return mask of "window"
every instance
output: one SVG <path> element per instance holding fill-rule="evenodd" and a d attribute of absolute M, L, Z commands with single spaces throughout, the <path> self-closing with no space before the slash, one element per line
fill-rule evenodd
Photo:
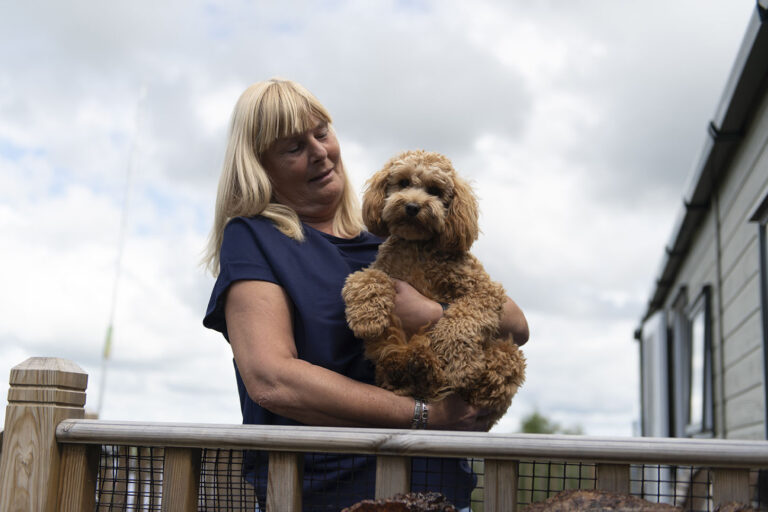
<path fill-rule="evenodd" d="M 763 198 L 758 206 L 755 210 L 750 220 L 758 223 L 758 230 L 760 257 L 760 282 L 761 306 L 763 333 L 763 362 L 764 384 L 765 436 L 768 440 L 768 237 L 766 233 L 766 226 L 768 223 L 768 194 L 764 194 Z"/>
<path fill-rule="evenodd" d="M 685 435 L 690 436 L 712 435 L 713 426 L 712 360 L 711 308 L 710 304 L 711 288 L 707 285 L 696 300 L 687 311 L 687 315 L 689 324 L 687 346 L 687 360 L 682 368 L 678 367 L 684 374 L 688 390 L 687 394 Z"/>
<path fill-rule="evenodd" d="M 669 435 L 669 412 L 667 370 L 667 323 L 666 312 L 662 310 L 656 313 L 644 322 L 639 337 L 640 342 L 641 380 L 641 427 L 643 436 L 665 437 Z"/>
<path fill-rule="evenodd" d="M 669 312 L 671 319 L 670 346 L 670 393 L 671 435 L 677 437 L 708 436 L 713 435 L 713 423 L 711 305 L 711 287 L 705 286 L 693 302 L 689 302 L 687 288 L 683 285 L 673 301 Z"/>
<path fill-rule="evenodd" d="M 703 287 L 692 303 L 688 300 L 688 287 L 682 286 L 667 310 L 658 311 L 646 320 L 637 336 L 641 343 L 641 417 L 642 436 L 709 437 L 713 436 L 713 388 L 711 286 Z"/>

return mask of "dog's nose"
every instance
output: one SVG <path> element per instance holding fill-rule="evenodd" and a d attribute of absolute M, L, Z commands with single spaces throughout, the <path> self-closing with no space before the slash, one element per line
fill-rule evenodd
<path fill-rule="evenodd" d="M 410 203 L 406 204 L 405 209 L 406 213 L 410 216 L 416 216 L 420 210 L 420 206 L 417 204 L 413 203 Z"/>

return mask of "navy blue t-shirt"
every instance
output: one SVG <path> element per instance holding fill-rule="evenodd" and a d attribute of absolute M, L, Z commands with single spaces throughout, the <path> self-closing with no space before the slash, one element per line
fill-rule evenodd
<path fill-rule="evenodd" d="M 375 258 L 381 239 L 365 231 L 353 239 L 338 238 L 303 225 L 305 241 L 299 242 L 284 235 L 266 218 L 258 216 L 250 218 L 240 217 L 231 220 L 225 228 L 220 255 L 220 272 L 215 284 L 203 323 L 206 327 L 219 331 L 228 339 L 224 309 L 227 290 L 232 283 L 241 280 L 261 280 L 277 284 L 286 292 L 293 305 L 293 334 L 299 358 L 364 383 L 374 384 L 374 370 L 372 364 L 364 358 L 362 341 L 356 338 L 347 326 L 341 290 L 348 275 L 369 265 Z M 308 454 L 304 461 L 304 510 L 334 510 L 374 496 L 375 480 L 375 458 L 342 454 Z M 440 491 L 458 507 L 467 507 L 474 479 L 466 461 L 453 459 L 414 459 L 412 474 L 413 491 Z M 244 424 L 299 425 L 296 421 L 275 414 L 257 405 L 248 395 L 236 365 L 235 370 Z M 266 455 L 259 452 L 247 452 L 246 461 L 251 473 L 250 477 L 262 499 L 266 492 Z"/>

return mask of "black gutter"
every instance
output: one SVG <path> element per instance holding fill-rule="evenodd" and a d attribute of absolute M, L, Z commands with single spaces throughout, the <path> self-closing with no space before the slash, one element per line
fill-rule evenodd
<path fill-rule="evenodd" d="M 689 250 L 694 235 L 705 217 L 715 185 L 726 171 L 751 121 L 757 105 L 765 93 L 768 80 L 768 0 L 757 0 L 755 10 L 750 20 L 739 51 L 714 117 L 710 123 L 702 152 L 686 184 L 683 199 L 683 207 L 676 218 L 671 237 L 665 247 L 664 253 L 651 294 L 647 309 L 641 320 L 641 325 L 654 313 L 663 307 L 684 259 Z"/>

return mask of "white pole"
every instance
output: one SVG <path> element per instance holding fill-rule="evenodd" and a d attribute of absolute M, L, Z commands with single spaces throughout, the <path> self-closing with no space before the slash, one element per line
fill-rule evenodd
<path fill-rule="evenodd" d="M 141 110 L 142 104 L 146 96 L 146 85 L 141 85 L 135 115 L 134 134 L 126 171 L 126 178 L 118 240 L 118 245 L 108 324 L 103 348 L 97 410 L 97 417 L 101 417 L 104 400 L 108 363 L 111 355 L 113 336 L 113 326 L 120 279 L 122 272 L 122 259 L 125 242 L 129 202 L 132 185 L 132 178 L 137 152 Z"/>

